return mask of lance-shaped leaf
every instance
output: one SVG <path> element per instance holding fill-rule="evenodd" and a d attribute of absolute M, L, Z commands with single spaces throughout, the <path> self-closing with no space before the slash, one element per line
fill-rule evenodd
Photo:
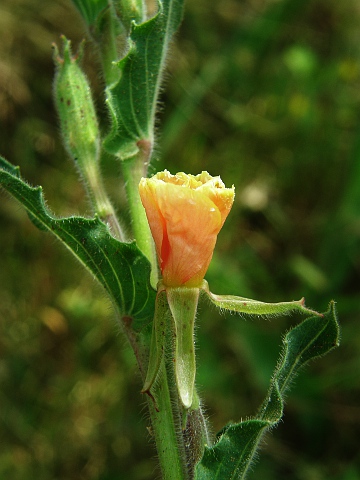
<path fill-rule="evenodd" d="M 339 344 L 339 327 L 334 302 L 331 302 L 328 311 L 322 316 L 314 316 L 306 319 L 300 324 L 288 332 L 284 339 L 284 346 L 267 395 L 256 417 L 247 421 L 226 426 L 218 435 L 218 442 L 213 446 L 206 446 L 204 454 L 202 459 L 196 468 L 195 480 L 240 480 L 245 479 L 253 460 L 257 447 L 265 432 L 278 423 L 283 415 L 284 395 L 299 371 L 307 362 L 328 352 Z"/>
<path fill-rule="evenodd" d="M 269 303 L 238 296 L 228 295 L 217 295 L 210 292 L 208 284 L 206 280 L 203 280 L 202 291 L 206 293 L 213 304 L 221 309 L 242 314 L 270 317 L 282 315 L 286 315 L 295 311 L 306 314 L 322 315 L 317 312 L 306 307 L 304 298 L 296 301 Z"/>
<path fill-rule="evenodd" d="M 154 124 L 159 92 L 166 56 L 172 36 L 181 22 L 183 9 L 183 0 L 163 0 L 158 2 L 158 11 L 154 17 L 139 25 L 133 24 L 129 40 L 129 49 L 127 54 L 117 65 L 121 73 L 120 80 L 107 88 L 107 102 L 110 110 L 112 123 L 111 131 L 106 139 L 104 144 L 107 150 L 123 159 L 133 156 L 139 151 L 139 146 L 153 145 L 154 133 Z"/>
<path fill-rule="evenodd" d="M 92 273 L 103 286 L 111 297 L 121 316 L 132 317 L 132 328 L 139 332 L 146 322 L 152 319 L 155 300 L 155 292 L 151 287 L 149 282 L 150 270 L 150 263 L 139 250 L 135 243 L 121 243 L 111 236 L 107 226 L 96 217 L 92 219 L 80 217 L 56 218 L 49 211 L 45 205 L 41 187 L 32 188 L 20 178 L 19 168 L 13 166 L 0 157 L 0 184 L 22 204 L 28 210 L 30 218 L 37 227 L 53 234 L 66 245 L 83 265 Z"/>

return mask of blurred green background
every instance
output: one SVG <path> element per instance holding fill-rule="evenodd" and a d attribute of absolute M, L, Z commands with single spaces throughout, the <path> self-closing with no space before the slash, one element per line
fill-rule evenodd
<path fill-rule="evenodd" d="M 324 311 L 330 299 L 336 299 L 342 326 L 342 347 L 312 364 L 299 377 L 288 397 L 284 420 L 266 439 L 249 479 L 268 480 L 358 480 L 360 476 L 360 314 L 360 6 L 358 0 L 218 0 L 187 1 L 184 21 L 173 47 L 160 108 L 158 144 L 153 169 L 197 173 L 204 169 L 236 187 L 236 202 L 221 234 L 207 278 L 214 293 L 230 293 L 269 301 L 290 300 L 305 296 L 308 306 Z M 111 306 L 103 292 L 62 246 L 33 227 L 22 208 L 3 192 L 0 201 L 0 478 L 19 480 L 79 479 L 84 480 L 148 480 L 158 478 L 155 450 L 146 427 L 149 423 L 133 356 L 113 318 Z M 62 147 L 52 100 L 53 67 L 50 46 L 64 32 L 76 45 L 86 33 L 70 0 L 2 0 L 0 7 L 0 152 L 11 162 L 21 166 L 23 176 L 34 185 L 42 184 L 49 206 L 56 214 L 91 213 L 82 187 Z M 262 321 L 222 315 L 202 304 L 197 327 L 198 385 L 215 432 L 230 420 L 239 420 L 255 413 L 263 397 L 276 362 L 284 332 L 297 321 L 296 317 Z M 96 55 L 88 43 L 84 67 L 92 83 L 104 131 L 108 125 Z M 110 157 L 104 156 L 103 165 L 109 191 L 117 206 L 127 216 L 119 170 Z"/>

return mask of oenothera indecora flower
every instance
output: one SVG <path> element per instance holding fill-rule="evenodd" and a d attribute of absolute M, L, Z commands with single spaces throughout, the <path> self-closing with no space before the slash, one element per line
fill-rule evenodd
<path fill-rule="evenodd" d="M 172 349 L 175 377 L 179 397 L 185 410 L 196 409 L 199 401 L 195 389 L 195 378 L 196 370 L 194 340 L 194 326 L 200 290 L 202 290 L 215 305 L 223 310 L 260 316 L 273 316 L 288 313 L 295 310 L 305 313 L 317 313 L 306 308 L 303 299 L 299 301 L 274 303 L 265 303 L 246 298 L 233 296 L 221 296 L 211 293 L 204 276 L 210 263 L 218 234 L 232 206 L 234 199 L 234 187 L 226 189 L 220 177 L 212 177 L 206 172 L 194 176 L 183 173 L 172 175 L 166 170 L 148 179 L 142 178 L 139 188 L 141 197 L 154 239 L 163 280 L 158 284 L 148 369 L 142 392 L 154 397 L 150 391 L 155 383 L 164 353 L 167 327 L 172 329 L 174 341 Z M 166 322 L 170 316 L 174 322 Z"/>
<path fill-rule="evenodd" d="M 234 187 L 226 188 L 219 176 L 213 178 L 207 171 L 195 176 L 182 173 L 172 175 L 166 170 L 148 178 L 143 178 L 140 182 L 139 189 L 142 202 L 144 206 L 155 243 L 161 271 L 163 283 L 166 287 L 200 287 L 212 257 L 218 234 L 232 206 L 234 199 Z"/>

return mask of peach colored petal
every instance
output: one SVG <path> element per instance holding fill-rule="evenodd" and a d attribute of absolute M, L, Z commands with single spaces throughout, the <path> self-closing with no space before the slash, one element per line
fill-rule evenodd
<path fill-rule="evenodd" d="M 218 234 L 231 208 L 234 198 L 234 189 L 227 189 L 219 177 L 211 177 L 206 171 L 196 176 L 179 173 L 173 176 L 165 170 L 148 179 L 142 179 L 139 188 L 140 194 L 154 239 L 164 284 L 170 287 L 185 285 L 191 287 L 200 285 L 210 263 Z"/>

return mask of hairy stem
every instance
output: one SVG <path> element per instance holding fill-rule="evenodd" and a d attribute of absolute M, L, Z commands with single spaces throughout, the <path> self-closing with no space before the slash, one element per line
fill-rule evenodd
<path fill-rule="evenodd" d="M 155 401 L 150 396 L 148 400 L 152 425 L 152 429 L 156 444 L 161 471 L 163 476 L 163 480 L 190 480 L 187 467 L 187 460 L 185 450 L 184 437 L 181 430 L 181 412 L 179 406 L 179 402 L 176 397 L 177 395 L 174 386 L 171 386 L 175 381 L 170 379 L 174 376 L 169 365 L 164 358 L 160 367 L 157 383 L 157 390 L 158 394 Z"/>
<path fill-rule="evenodd" d="M 126 241 L 126 236 L 119 220 L 116 215 L 115 211 L 104 187 L 98 165 L 90 162 L 85 164 L 84 169 L 86 184 L 89 195 L 96 212 L 101 220 L 108 224 L 114 236 L 119 240 L 123 242 Z"/>
<path fill-rule="evenodd" d="M 148 142 L 144 141 L 140 148 L 138 154 L 130 158 L 121 161 L 121 165 L 130 212 L 132 220 L 132 226 L 135 239 L 139 248 L 148 259 L 152 265 L 151 276 L 151 285 L 155 288 L 158 281 L 158 271 L 156 254 L 153 240 L 145 211 L 140 198 L 138 186 L 141 178 L 146 176 L 148 163 L 151 153 L 151 147 Z"/>
<path fill-rule="evenodd" d="M 148 394 L 152 424 L 152 428 L 157 447 L 160 464 L 164 480 L 193 480 L 196 463 L 201 459 L 205 444 L 210 446 L 211 442 L 206 423 L 196 391 L 194 390 L 191 408 L 185 408 L 182 400 L 179 395 L 179 391 L 176 379 L 176 338 L 178 333 L 171 318 L 171 311 L 166 302 L 162 311 L 162 325 L 163 330 L 158 333 L 165 339 L 156 351 L 161 357 L 159 369 L 153 384 L 143 391 Z M 158 301 L 163 303 L 164 299 L 159 297 Z"/>

